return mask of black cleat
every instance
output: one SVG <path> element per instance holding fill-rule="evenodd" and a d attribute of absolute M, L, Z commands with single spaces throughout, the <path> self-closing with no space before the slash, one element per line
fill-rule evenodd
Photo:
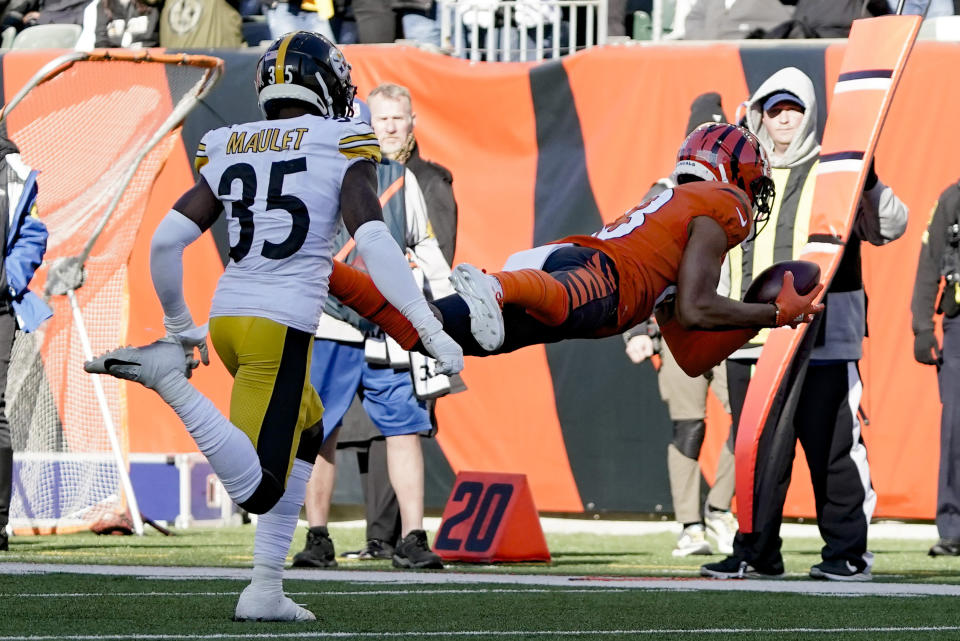
<path fill-rule="evenodd" d="M 394 551 L 392 558 L 394 567 L 406 569 L 443 569 L 443 563 L 439 556 L 432 551 L 428 545 L 426 533 L 422 530 L 413 530 L 401 540 Z"/>
<path fill-rule="evenodd" d="M 936 544 L 931 547 L 928 553 L 931 557 L 942 556 L 960 556 L 960 539 L 950 538 L 941 538 Z"/>
<path fill-rule="evenodd" d="M 394 551 L 394 547 L 385 541 L 378 539 L 368 539 L 364 549 L 346 552 L 341 555 L 341 558 L 365 560 L 392 559 Z"/>
<path fill-rule="evenodd" d="M 308 529 L 305 548 L 293 557 L 292 567 L 330 568 L 337 567 L 334 545 L 330 537 L 326 526 L 316 526 Z"/>
<path fill-rule="evenodd" d="M 762 568 L 756 567 L 749 562 L 736 556 L 729 556 L 722 561 L 702 565 L 699 570 L 702 576 L 721 579 L 773 579 L 780 578 L 785 574 L 782 566 L 771 568 Z"/>
<path fill-rule="evenodd" d="M 147 345 L 139 347 L 123 347 L 108 351 L 100 356 L 84 363 L 84 370 L 89 373 L 106 374 L 114 377 L 137 382 L 153 390 L 164 377 L 172 371 L 176 371 L 186 377 L 190 370 L 182 345 L 176 339 L 164 338 Z"/>
<path fill-rule="evenodd" d="M 862 570 L 856 565 L 846 560 L 833 560 L 831 561 L 824 561 L 811 567 L 809 574 L 811 578 L 838 581 L 855 582 L 872 581 L 871 567 L 867 564 Z"/>

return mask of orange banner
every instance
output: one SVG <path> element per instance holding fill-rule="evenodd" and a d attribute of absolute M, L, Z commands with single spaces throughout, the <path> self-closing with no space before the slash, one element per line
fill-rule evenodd
<path fill-rule="evenodd" d="M 551 167 L 569 159 L 570 176 L 580 177 L 600 219 L 610 220 L 639 201 L 651 184 L 671 171 L 676 147 L 683 135 L 692 98 L 707 91 L 720 92 L 728 118 L 755 87 L 745 65 L 780 55 L 783 67 L 794 63 L 793 55 L 819 56 L 820 76 L 813 81 L 829 90 L 836 79 L 844 46 L 747 49 L 734 44 L 600 48 L 540 67 L 539 83 L 567 82 L 577 132 L 537 129 L 546 106 L 529 63 L 475 64 L 403 47 L 356 46 L 345 49 L 363 98 L 379 81 L 394 81 L 410 88 L 417 117 L 416 132 L 423 156 L 451 170 L 459 209 L 457 260 L 496 270 L 511 253 L 533 246 L 535 233 L 553 213 L 541 209 L 552 193 L 565 193 L 568 176 L 544 174 L 543 141 L 573 141 L 570 147 L 552 145 Z M 869 297 L 869 331 L 863 363 L 864 407 L 871 424 L 864 429 L 880 517 L 932 518 L 934 514 L 940 409 L 934 369 L 913 362 L 909 305 L 921 235 L 938 194 L 960 176 L 960 159 L 949 126 L 960 92 L 940 71 L 960 62 L 960 51 L 954 45 L 920 42 L 914 51 L 876 149 L 877 172 L 912 210 L 907 234 L 886 248 L 864 247 L 864 277 Z M 665 486 L 665 450 L 670 428 L 661 405 L 623 415 L 617 408 L 633 400 L 628 393 L 558 397 L 558 371 L 551 372 L 547 349 L 535 347 L 497 358 L 469 359 L 463 376 L 470 390 L 438 402 L 439 442 L 454 472 L 470 470 L 526 474 L 539 511 L 654 511 L 644 499 L 652 489 L 631 480 L 638 469 L 660 469 Z M 161 317 L 147 269 L 149 238 L 161 217 L 193 180 L 188 161 L 194 149 L 177 148 L 155 183 L 130 264 L 131 292 L 130 343 L 144 342 L 161 334 Z M 140 452 L 194 451 L 177 418 L 149 393 L 130 387 L 130 450 Z M 186 253 L 187 299 L 198 320 L 205 314 L 221 268 L 213 239 L 208 235 Z M 605 483 L 630 484 L 635 507 L 606 504 L 586 491 L 585 456 Z M 808 473 L 799 455 L 786 508 L 787 516 L 814 515 Z M 588 426 L 591 451 L 571 448 L 564 417 L 572 406 L 603 416 Z M 706 477 L 712 479 L 719 442 L 726 438 L 729 421 L 712 401 L 704 456 Z M 229 393 L 230 379 L 218 364 L 198 372 L 193 381 L 224 410 Z M 39 64 L 37 57 L 3 57 L 6 95 Z M 655 380 L 646 368 L 629 366 L 645 375 L 642 393 L 656 399 Z M 622 367 L 619 349 L 609 360 L 610 377 Z M 573 224 L 594 225 L 593 216 L 578 221 L 576 211 L 566 213 Z M 602 367 L 589 370 L 591 377 L 604 377 Z M 623 389 L 620 380 L 610 382 L 609 389 Z"/>

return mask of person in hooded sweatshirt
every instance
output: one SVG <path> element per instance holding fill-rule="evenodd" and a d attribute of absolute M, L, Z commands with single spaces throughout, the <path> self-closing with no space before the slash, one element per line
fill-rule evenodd
<path fill-rule="evenodd" d="M 754 489 L 754 533 L 735 535 L 733 554 L 722 561 L 701 566 L 702 575 L 718 578 L 767 578 L 784 574 L 779 533 L 797 439 L 803 447 L 812 478 L 819 530 L 824 542 L 822 561 L 809 569 L 812 578 L 847 581 L 870 581 L 873 556 L 867 549 L 867 531 L 877 499 L 871 484 L 859 413 L 862 386 L 858 368 L 866 326 L 866 301 L 861 272 L 861 240 L 879 246 L 899 238 L 906 229 L 908 209 L 880 179 L 871 165 L 844 255 L 825 298 L 825 313 L 816 335 L 806 375 L 797 379 L 799 399 L 791 416 L 785 409 L 773 433 L 760 441 Z M 739 301 L 755 275 L 773 263 L 797 258 L 807 241 L 820 148 L 817 136 L 817 106 L 812 81 L 800 70 L 789 66 L 776 72 L 760 86 L 747 103 L 745 126 L 756 135 L 770 156 L 776 195 L 768 224 L 754 239 L 730 251 L 722 277 L 729 277 L 729 295 Z M 734 429 L 738 426 L 751 373 L 769 331 L 763 331 L 727 359 L 727 379 Z"/>

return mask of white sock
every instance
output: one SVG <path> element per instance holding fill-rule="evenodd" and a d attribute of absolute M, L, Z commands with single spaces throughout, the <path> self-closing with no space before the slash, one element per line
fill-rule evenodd
<path fill-rule="evenodd" d="M 253 551 L 254 567 L 252 585 L 256 584 L 258 588 L 268 592 L 276 590 L 282 591 L 282 572 L 291 544 L 305 496 L 307 482 L 310 477 L 313 466 L 305 461 L 295 458 L 286 486 L 284 494 L 273 508 L 258 517 Z"/>
<path fill-rule="evenodd" d="M 206 457 L 232 500 L 237 503 L 242 503 L 252 496 L 262 479 L 262 467 L 255 448 L 246 434 L 224 417 L 212 402 L 195 388 L 180 374 L 165 377 L 157 386 L 156 390 L 178 415 L 200 450 Z"/>

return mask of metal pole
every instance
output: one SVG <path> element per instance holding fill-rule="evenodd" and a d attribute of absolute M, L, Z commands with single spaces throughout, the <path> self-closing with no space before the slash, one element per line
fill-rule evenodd
<path fill-rule="evenodd" d="M 98 375 L 90 375 L 107 434 L 120 477 L 122 489 L 128 503 L 128 507 L 133 521 L 135 533 L 139 535 L 143 535 L 143 525 L 138 505 L 129 476 L 111 415 L 102 383 Z M 76 297 L 75 292 L 71 289 L 67 294 L 69 299 L 84 355 L 86 360 L 92 360 L 93 356 L 91 347 Z"/>
<path fill-rule="evenodd" d="M 658 41 L 662 38 L 663 4 L 663 0 L 653 0 L 652 15 L 652 32 L 651 37 L 654 42 Z"/>

